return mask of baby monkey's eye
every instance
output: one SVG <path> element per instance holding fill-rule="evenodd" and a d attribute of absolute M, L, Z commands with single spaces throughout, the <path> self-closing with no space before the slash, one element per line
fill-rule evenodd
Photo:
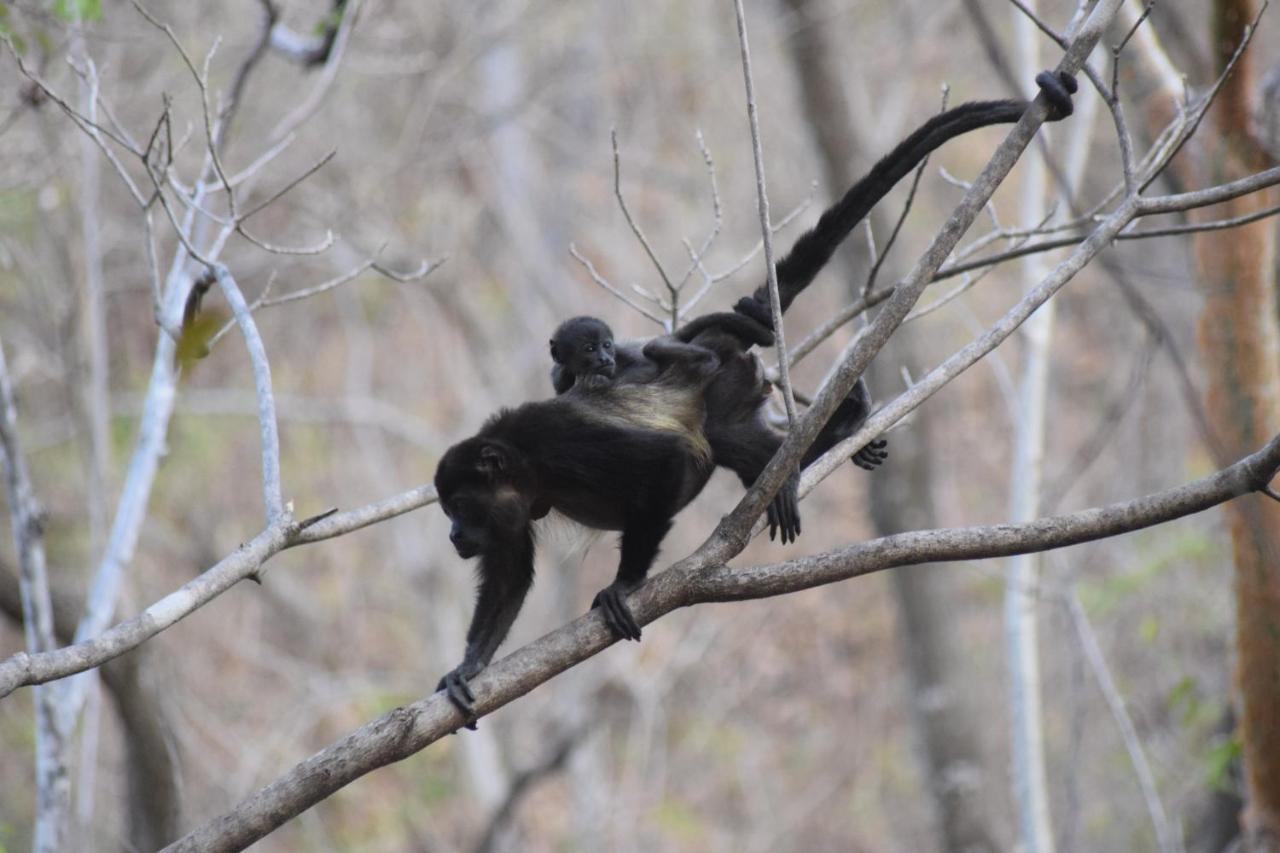
<path fill-rule="evenodd" d="M 605 341 L 602 345 L 604 349 L 608 350 L 612 348 L 613 344 L 609 341 Z"/>

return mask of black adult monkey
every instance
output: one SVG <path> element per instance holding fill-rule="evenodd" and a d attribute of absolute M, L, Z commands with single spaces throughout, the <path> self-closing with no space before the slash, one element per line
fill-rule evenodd
<path fill-rule="evenodd" d="M 782 437 L 764 421 L 761 403 L 769 391 L 757 358 L 746 351 L 754 344 L 771 346 L 773 325 L 766 284 L 741 299 L 733 310 L 759 324 L 758 330 L 725 321 L 726 313 L 700 316 L 675 334 L 679 339 L 711 348 L 721 360 L 720 370 L 708 386 L 706 434 L 718 464 L 731 468 L 749 488 L 776 452 Z M 808 230 L 776 266 L 781 310 L 785 311 L 830 259 L 837 247 L 897 182 L 946 141 L 976 128 L 1017 121 L 1030 104 L 1024 99 L 964 103 L 931 118 L 884 157 Z M 636 345 L 618 347 L 607 325 L 595 318 L 576 318 L 561 326 L 552 340 L 553 383 L 558 393 L 572 387 L 575 377 L 615 377 L 623 381 L 644 382 L 650 371 Z M 802 467 L 830 446 L 831 437 L 852 435 L 869 414 L 870 398 L 861 379 L 802 461 Z M 800 533 L 797 489 L 799 476 L 793 473 L 768 508 L 771 538 L 780 527 L 784 544 Z M 1045 71 L 1035 78 L 1050 105 L 1049 121 L 1057 121 L 1073 113 L 1071 96 L 1078 88 L 1073 76 Z M 879 441 L 857 451 L 854 462 L 869 470 L 883 462 L 885 442 Z"/>
<path fill-rule="evenodd" d="M 784 436 L 767 422 L 763 406 L 772 390 L 758 358 L 748 350 L 754 345 L 770 346 L 774 335 L 754 320 L 739 314 L 723 313 L 701 316 L 678 330 L 673 337 L 712 350 L 720 360 L 720 367 L 706 389 L 705 433 L 715 464 L 735 471 L 748 489 L 782 443 Z M 617 343 L 609 326 L 597 317 L 581 316 L 560 324 L 550 341 L 553 385 L 560 394 L 575 386 L 575 381 L 591 386 L 614 381 L 623 385 L 650 382 L 658 369 L 645 358 L 639 343 Z M 861 426 L 870 412 L 870 394 L 861 379 L 801 460 L 801 469 Z M 767 513 L 771 539 L 779 532 L 785 545 L 802 532 L 798 504 L 798 475 L 792 474 L 770 504 Z M 853 455 L 854 463 L 871 471 L 885 460 L 887 441 L 877 440 Z"/>
<path fill-rule="evenodd" d="M 712 465 L 695 432 L 635 425 L 635 416 L 678 425 L 694 423 L 697 402 L 712 403 L 711 384 L 726 366 L 708 349 L 662 339 L 641 354 L 661 366 L 655 381 L 646 384 L 590 383 L 558 398 L 499 412 L 474 436 L 449 449 L 438 465 L 434 484 L 443 509 L 453 522 L 450 538 L 462 558 L 480 557 L 480 586 L 463 662 L 444 677 L 438 686 L 465 715 L 472 716 L 474 698 L 466 682 L 488 663 L 516 617 L 532 579 L 535 542 L 531 522 L 556 509 L 586 526 L 623 531 L 618 577 L 595 598 L 607 621 L 619 636 L 638 638 L 640 633 L 624 599 L 643 580 L 674 517 L 705 485 Z M 963 106 L 943 114 L 960 123 L 929 122 L 858 183 L 783 260 L 795 257 L 797 270 L 785 276 L 784 307 L 803 289 L 861 217 L 848 222 L 861 203 L 849 199 L 893 157 L 912 158 L 899 178 L 942 142 L 975 127 L 1016 119 L 996 103 Z M 1037 79 L 1061 117 L 1069 113 L 1074 81 L 1042 73 Z M 894 169 L 889 167 L 865 189 L 877 200 L 892 186 Z M 771 329 L 771 323 L 757 316 L 760 300 L 752 307 L 741 303 L 734 309 Z M 736 403 L 745 405 L 751 395 L 738 395 Z M 686 410 L 669 415 L 672 403 Z"/>
<path fill-rule="evenodd" d="M 775 267 L 781 308 L 783 313 L 829 261 L 839 245 L 886 194 L 927 156 L 947 141 L 969 131 L 996 124 L 1017 122 L 1031 102 L 1017 98 L 997 101 L 969 102 L 938 114 L 927 121 L 872 167 L 868 173 L 851 187 L 839 201 L 824 212 L 814 227 L 801 236 Z M 1042 71 L 1034 78 L 1049 104 L 1048 121 L 1058 121 L 1071 115 L 1074 109 L 1071 98 L 1079 86 L 1071 74 Z M 733 310 L 756 320 L 769 329 L 773 328 L 767 284 L 762 284 L 751 296 L 740 299 Z"/>
<path fill-rule="evenodd" d="M 644 346 L 643 357 L 658 366 L 657 376 L 648 384 L 586 383 L 557 398 L 503 410 L 489 419 L 476 435 L 450 448 L 440 460 L 434 481 L 441 506 L 452 523 L 450 539 L 462 558 L 479 557 L 479 590 L 462 663 L 442 678 L 438 686 L 469 719 L 474 713 L 468 680 L 487 665 L 516 617 L 533 578 L 535 542 L 532 522 L 555 510 L 590 528 L 621 531 L 621 557 L 616 579 L 594 598 L 609 626 L 620 637 L 639 640 L 641 632 L 624 597 L 643 581 L 677 512 L 702 490 L 713 468 L 702 429 L 704 388 L 719 366 L 711 351 L 661 337 Z"/>
<path fill-rule="evenodd" d="M 703 489 L 713 469 L 711 449 L 703 432 L 704 407 L 712 398 L 708 391 L 723 367 L 712 350 L 665 337 L 649 341 L 642 350 L 643 360 L 657 366 L 657 375 L 646 383 L 582 382 L 556 398 L 501 411 L 489 419 L 476 435 L 448 449 L 438 464 L 434 483 L 441 506 L 452 523 L 449 539 L 463 559 L 479 557 L 479 590 L 462 663 L 441 679 L 438 687 L 470 719 L 474 698 L 466 682 L 487 665 L 516 617 L 532 581 L 535 541 L 532 523 L 554 510 L 590 528 L 622 531 L 618 575 L 593 601 L 612 631 L 621 638 L 639 640 L 642 632 L 625 599 L 645 578 L 674 516 Z M 843 436 L 833 434 L 818 438 L 828 448 Z"/>

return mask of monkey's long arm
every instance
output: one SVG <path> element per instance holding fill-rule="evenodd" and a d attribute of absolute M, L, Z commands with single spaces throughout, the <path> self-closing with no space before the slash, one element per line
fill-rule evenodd
<path fill-rule="evenodd" d="M 473 696 L 467 682 L 486 666 L 509 631 L 520 609 L 533 580 L 534 541 L 531 528 L 526 526 L 518 543 L 501 542 L 482 555 L 478 573 L 480 582 L 475 608 L 467 636 L 466 650 L 461 664 L 441 678 L 436 689 L 445 691 L 453 704 L 469 719 L 474 716 Z"/>

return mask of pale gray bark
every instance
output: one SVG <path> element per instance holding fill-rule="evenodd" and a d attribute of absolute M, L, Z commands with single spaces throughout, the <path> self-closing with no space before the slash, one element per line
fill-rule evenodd
<path fill-rule="evenodd" d="M 904 565 L 989 558 L 1068 546 L 1133 531 L 1209 509 L 1227 500 L 1263 489 L 1280 470 L 1280 436 L 1274 437 L 1264 448 L 1207 478 L 1127 502 L 1041 519 L 1030 523 L 919 531 L 879 538 L 833 551 L 769 565 L 730 568 L 700 553 L 653 577 L 628 602 L 642 626 L 677 608 L 713 601 L 732 601 L 780 595 Z M 195 829 L 167 850 L 225 851 L 242 849 L 298 814 L 371 770 L 405 758 L 459 728 L 465 721 L 444 695 L 437 693 L 383 715 L 307 759 L 230 811 Z M 478 715 L 488 714 L 618 641 L 595 610 L 490 665 L 471 682 Z"/>
<path fill-rule="evenodd" d="M 920 748 L 921 771 L 931 797 L 938 828 L 939 849 L 950 851 L 993 851 L 1001 849 L 990 812 L 991 771 L 984 762 L 970 683 L 970 669 L 958 653 L 961 648 L 952 602 L 957 587 L 949 574 L 928 566 L 903 567 L 890 574 L 900 616 L 900 632 L 911 688 L 911 716 Z M 847 99 L 839 63 L 841 33 L 812 19 L 812 0 L 786 0 L 797 17 L 788 45 L 798 77 L 798 96 L 815 137 L 829 195 L 836 196 L 859 177 L 859 164 L 867 161 Z M 931 409 L 917 409 L 910 428 L 894 432 L 891 453 L 892 476 L 874 476 L 871 481 L 870 514 L 878 535 L 937 526 L 932 490 Z M 882 394 L 900 384 L 900 366 L 914 375 L 918 372 L 913 327 L 901 327 L 870 368 L 871 387 Z M 852 239 L 841 256 L 843 278 L 851 284 L 850 294 L 856 297 L 863 276 L 850 256 L 863 247 L 862 241 Z M 889 232 L 879 211 L 871 216 L 874 231 L 882 239 Z"/>
<path fill-rule="evenodd" d="M 53 614 L 43 540 L 44 512 L 35 494 L 18 438 L 15 400 L 3 349 L 0 341 L 0 460 L 3 464 L 12 534 L 19 563 L 23 630 L 29 654 L 51 653 L 56 646 L 53 630 Z M 65 724 L 59 712 L 66 693 L 65 685 L 42 685 L 35 692 L 35 722 L 36 808 L 33 848 L 37 853 L 57 853 L 66 842 L 70 804 L 70 781 L 68 764 L 70 727 Z"/>
<path fill-rule="evenodd" d="M 1017 810 L 1020 843 L 1028 853 L 1053 853 L 1055 848 L 1050 811 L 1046 768 L 1039 660 L 1038 618 L 1040 562 L 1035 555 L 1018 555 L 1007 561 L 1004 612 L 1005 655 L 1009 676 L 1008 692 L 1013 797 Z M 1015 522 L 1025 522 L 1039 515 L 1045 448 L 1045 421 L 1047 410 L 1050 352 L 1053 331 L 1054 301 L 1048 300 L 1021 326 L 1022 360 L 1014 422 L 1014 453 L 1010 473 L 1009 518 Z M 1024 159 L 1020 190 L 1020 218 L 1028 227 L 1043 219 L 1047 205 L 1047 170 L 1043 152 L 1033 147 Z M 1013 8 L 1019 75 L 1032 77 L 1039 67 L 1036 26 L 1019 9 Z M 1020 264 L 1029 287 L 1046 274 L 1044 255 L 1031 255 Z M 1024 7 L 1035 13 L 1035 0 L 1024 0 Z"/>
<path fill-rule="evenodd" d="M 178 757 L 171 718 L 171 700 L 159 678 L 159 669 L 150 647 L 144 645 L 104 665 L 101 670 L 103 681 L 113 701 L 126 734 L 124 742 L 126 771 L 127 846 L 133 850 L 155 850 L 177 837 L 181 819 L 181 792 Z M 63 643 L 70 642 L 83 603 L 65 591 L 59 590 L 51 594 L 55 636 Z M 18 578 L 8 567 L 0 566 L 0 612 L 16 625 L 22 625 L 23 613 Z"/>

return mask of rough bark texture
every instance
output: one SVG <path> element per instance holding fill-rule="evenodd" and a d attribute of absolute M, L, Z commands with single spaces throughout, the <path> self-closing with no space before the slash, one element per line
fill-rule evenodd
<path fill-rule="evenodd" d="M 1202 235 L 1195 240 L 1198 270 L 1205 301 L 1199 328 L 1199 339 L 1208 374 L 1207 405 L 1218 444 L 1228 456 L 1280 430 L 1280 354 L 1273 258 L 1274 224 L 1262 222 L 1242 228 Z M 1244 820 L 1248 849 L 1280 850 L 1280 505 L 1259 497 L 1248 497 L 1227 507 L 1233 551 L 1237 610 L 1237 673 L 1242 704 L 1240 721 L 1248 805 Z M 1249 54 L 1244 55 L 1214 108 L 1214 133 L 1205 135 L 1204 180 L 1217 183 L 1266 168 L 1266 158 L 1250 131 L 1250 96 L 1254 82 Z M 1212 7 L 1215 61 L 1220 72 L 1255 13 L 1253 0 L 1216 0 Z M 1213 212 L 1214 216 L 1238 216 L 1275 204 L 1274 190 L 1240 198 Z"/>
<path fill-rule="evenodd" d="M 933 799 L 942 851 L 992 851 L 1002 848 L 994 839 L 987 796 L 990 775 L 983 762 L 974 710 L 963 684 L 966 669 L 951 651 L 962 647 L 949 604 L 954 592 L 953 578 L 928 566 L 911 566 L 893 571 L 891 581 L 900 612 L 901 634 L 912 692 L 912 717 L 922 753 L 922 771 Z M 836 196 L 860 177 L 859 166 L 875 159 L 862 151 L 840 73 L 838 32 L 811 14 L 811 0 L 785 0 L 797 17 L 788 47 L 796 70 L 800 98 L 819 151 L 828 194 Z M 915 412 L 913 428 L 893 433 L 891 476 L 873 478 L 871 516 L 878 535 L 935 527 L 937 520 L 930 490 L 929 411 L 923 407 Z M 898 388 L 898 365 L 916 370 L 911 328 L 902 326 L 871 368 L 873 388 Z M 856 291 L 866 272 L 864 241 L 850 240 L 839 257 L 845 279 Z M 878 222 L 875 231 L 881 242 L 890 231 Z"/>
<path fill-rule="evenodd" d="M 650 578 L 628 601 L 639 624 L 646 625 L 675 609 L 701 603 L 746 600 L 784 594 L 906 565 L 990 558 L 1084 543 L 1167 522 L 1258 490 L 1280 471 L 1280 439 L 1279 435 L 1259 451 L 1210 477 L 1128 502 L 1045 518 L 1025 525 L 1009 524 L 898 534 L 776 564 L 733 568 L 708 560 L 701 552 L 729 553 L 731 546 L 708 543 L 699 553 Z M 165 850 L 240 850 L 368 772 L 411 755 L 461 727 L 465 720 L 442 693 L 435 694 L 382 715 L 303 761 L 229 811 L 192 831 Z M 485 716 L 618 641 L 597 611 L 593 611 L 494 662 L 471 681 L 477 715 Z"/>

